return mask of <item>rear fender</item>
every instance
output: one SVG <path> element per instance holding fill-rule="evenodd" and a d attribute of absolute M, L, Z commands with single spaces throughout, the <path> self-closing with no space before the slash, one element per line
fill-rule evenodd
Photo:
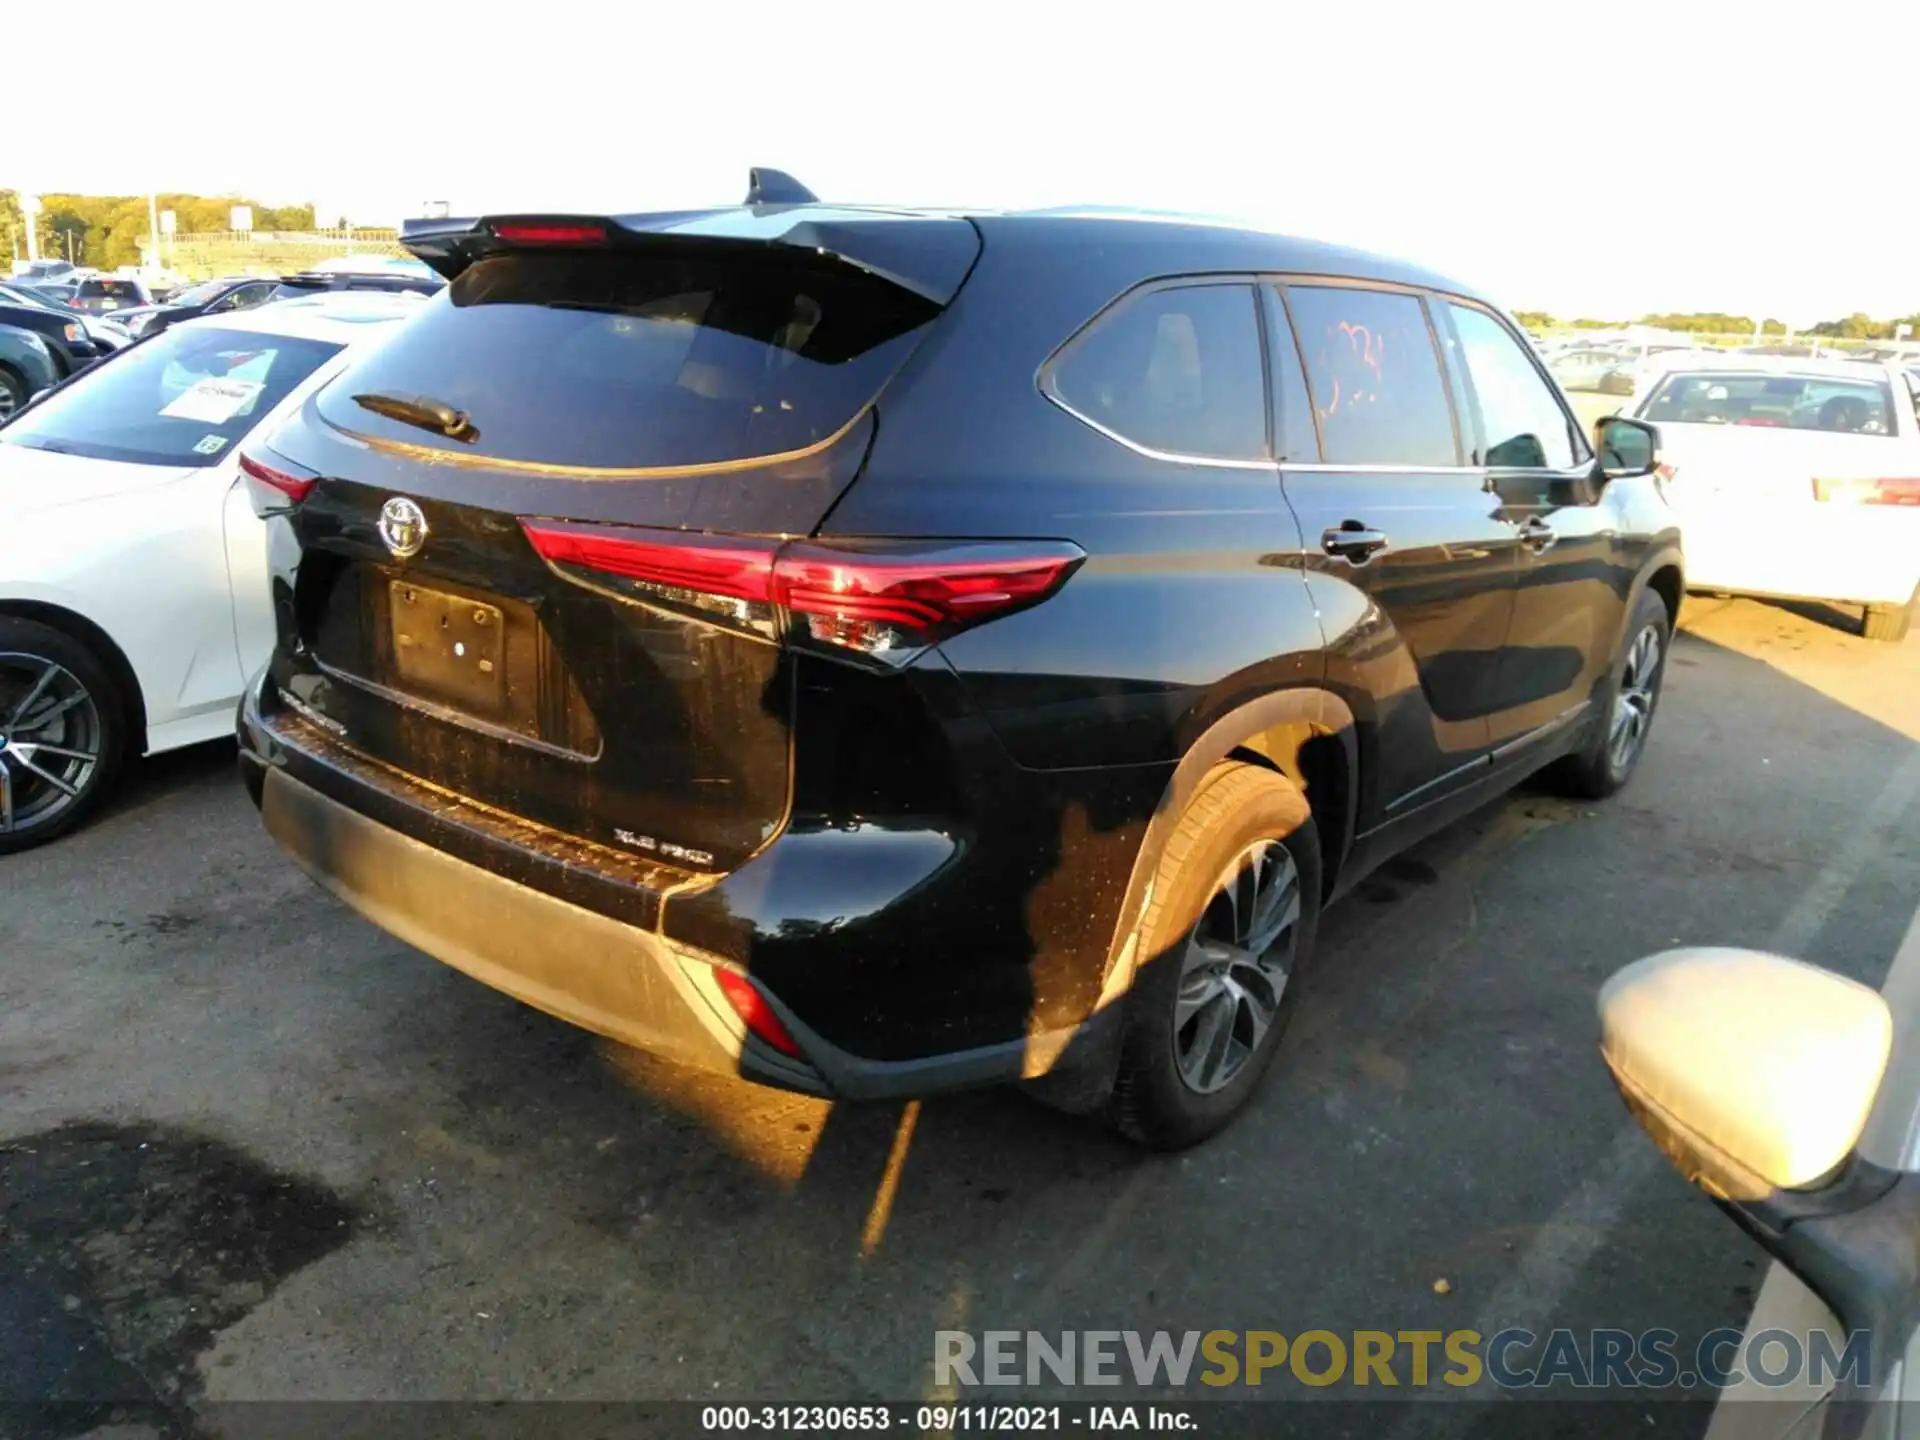
<path fill-rule="evenodd" d="M 1138 851 L 1110 949 L 1100 1006 L 1115 1002 L 1131 984 L 1137 958 L 1140 925 L 1151 899 L 1151 885 L 1168 838 L 1203 779 L 1220 763 L 1236 758 L 1270 765 L 1300 785 L 1322 828 L 1326 871 L 1329 883 L 1345 857 L 1353 834 L 1360 759 L 1355 716 L 1343 700 L 1322 688 L 1300 687 L 1270 693 L 1244 704 L 1215 722 L 1191 745 L 1177 765 Z M 1339 785 L 1329 786 L 1329 766 L 1308 748 L 1317 738 L 1336 745 L 1342 773 Z"/>

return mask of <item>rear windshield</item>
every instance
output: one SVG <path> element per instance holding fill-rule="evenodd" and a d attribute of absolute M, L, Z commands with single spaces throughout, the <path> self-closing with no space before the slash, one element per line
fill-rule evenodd
<path fill-rule="evenodd" d="M 801 449 L 833 436 L 860 412 L 903 361 L 937 306 L 886 282 L 835 264 L 808 264 L 781 258 L 637 258 L 629 253 L 547 253 L 488 257 L 467 269 L 391 342 L 328 385 L 317 403 L 325 420 L 350 432 L 501 460 L 605 469 L 641 469 L 753 459 Z M 354 397 L 420 397 L 464 413 L 470 424 L 459 439 L 379 413 Z"/>
<path fill-rule="evenodd" d="M 1869 379 L 1788 376 L 1757 374 L 1678 372 L 1667 376 L 1640 409 L 1641 417 L 1656 422 L 1722 424 L 1888 436 L 1895 432 L 1891 393 L 1887 384 Z"/>
<path fill-rule="evenodd" d="M 0 434 L 0 442 L 111 460 L 196 467 L 215 465 L 300 382 L 340 349 L 339 345 L 313 340 L 192 326 L 174 328 L 127 350 L 19 415 Z"/>
<path fill-rule="evenodd" d="M 102 297 L 118 299 L 137 299 L 141 295 L 136 282 L 124 280 L 90 280 L 82 281 L 77 293 L 86 297 Z"/>

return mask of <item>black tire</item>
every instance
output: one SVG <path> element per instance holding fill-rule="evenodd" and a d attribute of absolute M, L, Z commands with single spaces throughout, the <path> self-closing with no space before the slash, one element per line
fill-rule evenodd
<path fill-rule="evenodd" d="M 1301 973 L 1311 953 L 1320 908 L 1321 856 L 1311 812 L 1300 790 L 1283 776 L 1256 765 L 1233 763 L 1217 768 L 1202 783 L 1163 850 L 1141 936 L 1142 964 L 1127 999 L 1126 1031 L 1116 1082 L 1107 1107 L 1108 1122 L 1123 1135 L 1149 1148 L 1169 1150 L 1191 1146 L 1220 1130 L 1249 1101 L 1274 1054 L 1299 998 Z M 1275 996 L 1271 976 L 1261 967 L 1239 966 L 1208 976 L 1208 961 L 1184 975 L 1191 945 L 1209 941 L 1210 927 L 1222 927 L 1233 908 L 1219 884 L 1230 872 L 1240 876 L 1250 916 L 1260 916 L 1261 880 L 1284 887 L 1287 874 L 1275 849 L 1264 842 L 1278 842 L 1297 885 L 1297 916 L 1260 954 L 1285 968 Z M 1198 1031 L 1206 1023 L 1221 1046 L 1216 1088 L 1202 1088 L 1188 1073 L 1204 1066 Z M 1183 978 L 1192 997 L 1217 980 L 1216 997 L 1178 1026 L 1176 1009 L 1183 1004 Z M 1264 1029 L 1255 1034 L 1257 1013 L 1245 1007 L 1276 999 Z M 1268 918 L 1291 908 L 1283 898 Z"/>
<path fill-rule="evenodd" d="M 1645 589 L 1638 598 L 1604 686 L 1594 695 L 1598 709 L 1583 747 L 1550 767 L 1548 774 L 1559 789 L 1577 798 L 1598 799 L 1613 795 L 1628 782 L 1640 762 L 1659 701 L 1671 639 L 1672 623 L 1665 601 L 1656 591 Z M 1624 690 L 1644 696 L 1644 706 L 1633 743 L 1624 750 L 1617 742 L 1616 715 Z M 1629 674 L 1650 630 L 1657 648 L 1650 675 Z"/>
<path fill-rule="evenodd" d="M 14 853 L 51 840 L 82 821 L 116 780 L 127 745 L 127 700 L 105 666 L 83 645 L 61 630 L 29 620 L 0 616 L 0 772 L 0 854 Z"/>
<path fill-rule="evenodd" d="M 25 406 L 30 397 L 25 379 L 10 365 L 0 363 L 0 423 L 4 423 Z"/>
<path fill-rule="evenodd" d="M 1920 589 L 1905 605 L 1882 605 L 1866 607 L 1861 628 L 1861 635 L 1870 641 L 1896 643 L 1904 640 L 1909 630 L 1913 610 L 1920 601 Z"/>

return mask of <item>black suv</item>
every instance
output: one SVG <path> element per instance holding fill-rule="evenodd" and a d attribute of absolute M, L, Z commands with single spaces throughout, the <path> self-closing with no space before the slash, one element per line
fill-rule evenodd
<path fill-rule="evenodd" d="M 1187 1145 L 1221 1126 L 1256 1087 L 1297 995 L 1320 907 L 1392 853 L 1548 764 L 1590 797 L 1619 788 L 1641 755 L 1683 586 L 1677 531 L 1655 476 L 1655 432 L 1628 420 L 1602 422 L 1597 456 L 1511 319 L 1463 287 L 1396 261 L 1254 231 L 1110 214 L 965 214 L 839 209 L 757 186 L 757 203 L 713 213 L 414 222 L 406 240 L 452 284 L 241 462 L 270 521 L 279 647 L 241 709 L 242 768 L 270 833 L 315 878 L 391 932 L 493 986 L 617 1040 L 796 1090 L 860 1099 L 1020 1080 L 1153 1146 Z"/>

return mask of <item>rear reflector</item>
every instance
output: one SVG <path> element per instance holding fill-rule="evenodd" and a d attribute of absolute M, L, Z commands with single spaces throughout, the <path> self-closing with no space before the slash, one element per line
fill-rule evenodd
<path fill-rule="evenodd" d="M 531 246 L 597 245 L 605 243 L 608 234 L 602 225 L 554 223 L 546 224 L 509 223 L 492 226 L 495 238 L 508 243 Z"/>
<path fill-rule="evenodd" d="M 304 500 L 317 482 L 318 476 L 312 472 L 297 469 L 283 462 L 284 469 L 267 465 L 253 456 L 243 452 L 239 458 L 239 468 L 249 479 L 297 504 Z M 264 496 L 268 504 L 277 506 L 276 496 Z"/>
<path fill-rule="evenodd" d="M 800 1047 L 754 983 L 736 972 L 716 967 L 713 974 L 727 1000 L 753 1034 L 782 1054 L 798 1059 L 802 1054 Z"/>
<path fill-rule="evenodd" d="M 562 573 L 591 584 L 603 576 L 627 582 L 626 590 L 730 619 L 772 638 L 776 605 L 803 622 L 805 639 L 884 658 L 921 648 L 979 622 L 1042 600 L 1059 588 L 1086 556 L 1076 545 L 1057 541 L 961 542 L 788 542 L 523 518 L 522 526 L 535 551 Z"/>
<path fill-rule="evenodd" d="M 1812 482 L 1815 501 L 1844 504 L 1920 506 L 1920 478 L 1840 479 L 1817 478 Z"/>

